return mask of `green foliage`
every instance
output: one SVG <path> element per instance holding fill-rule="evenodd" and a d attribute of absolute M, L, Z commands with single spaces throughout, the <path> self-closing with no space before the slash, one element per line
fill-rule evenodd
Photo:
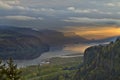
<path fill-rule="evenodd" d="M 20 77 L 21 79 L 21 74 L 20 76 L 21 72 L 17 67 L 17 65 L 14 65 L 13 60 L 10 58 L 7 62 L 6 64 L 2 63 L 2 61 L 0 61 L 0 80 L 21 80 Z"/>
<path fill-rule="evenodd" d="M 30 66 L 25 68 L 21 68 L 22 72 L 22 76 L 24 77 L 24 80 L 72 80 L 73 77 L 75 72 L 78 70 L 78 67 L 83 60 L 83 57 L 67 58 L 63 58 L 55 57 L 57 58 L 53 58 L 49 60 L 50 64 L 38 65 Z"/>
<path fill-rule="evenodd" d="M 6 77 L 6 72 L 5 63 L 4 65 L 0 59 L 0 78 L 3 80 L 7 80 L 5 79 Z"/>

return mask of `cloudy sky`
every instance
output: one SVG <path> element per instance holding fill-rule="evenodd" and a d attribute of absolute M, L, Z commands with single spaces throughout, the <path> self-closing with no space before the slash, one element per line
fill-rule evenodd
<path fill-rule="evenodd" d="M 112 33 L 116 34 L 111 36 L 115 36 L 120 35 L 119 29 L 120 23 L 120 0 L 0 0 L 0 25 L 10 25 L 20 27 L 27 27 L 41 29 L 56 29 L 65 31 L 75 31 L 78 35 L 83 34 L 83 35 L 88 37 L 88 35 L 90 36 L 94 34 L 93 38 L 97 36 L 99 36 L 99 37 L 103 36 L 107 37 L 108 35 L 106 36 L 103 34 L 108 33 L 106 34 Z M 113 33 L 116 31 L 117 31 L 117 33 Z M 91 35 L 87 33 L 89 33 L 90 31 Z M 92 34 L 91 32 L 92 30 Z"/>

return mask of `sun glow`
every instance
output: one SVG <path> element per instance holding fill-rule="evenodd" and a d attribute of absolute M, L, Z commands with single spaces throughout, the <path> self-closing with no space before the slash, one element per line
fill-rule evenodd
<path fill-rule="evenodd" d="M 120 27 L 112 26 L 103 26 L 99 27 L 81 27 L 73 28 L 69 29 L 69 31 L 73 31 L 74 32 L 78 35 L 84 37 L 88 39 L 100 39 L 110 37 L 116 36 L 120 36 Z"/>

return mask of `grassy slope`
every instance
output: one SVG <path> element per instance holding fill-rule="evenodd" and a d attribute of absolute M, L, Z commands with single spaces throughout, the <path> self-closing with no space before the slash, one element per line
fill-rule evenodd
<path fill-rule="evenodd" d="M 53 58 L 49 60 L 50 62 L 50 64 L 46 64 L 41 66 L 38 65 L 30 66 L 26 68 L 22 68 L 23 73 L 22 74 L 23 78 L 24 76 L 24 80 L 58 80 L 56 79 L 60 80 L 64 80 L 63 79 L 65 75 L 68 79 L 68 80 L 72 79 L 71 78 L 74 74 L 77 69 L 77 68 L 82 61 L 83 60 L 82 57 L 68 58 L 60 58 L 56 57 L 58 58 Z"/>

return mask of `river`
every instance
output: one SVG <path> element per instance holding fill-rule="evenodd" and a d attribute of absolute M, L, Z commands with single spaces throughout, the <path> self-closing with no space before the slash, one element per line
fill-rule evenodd
<path fill-rule="evenodd" d="M 84 56 L 80 54 L 82 53 L 83 55 L 84 50 L 89 47 L 93 45 L 94 44 L 78 44 L 80 45 L 76 44 L 74 45 L 67 45 L 63 50 L 59 50 L 51 51 L 44 53 L 39 57 L 35 59 L 31 60 L 16 60 L 14 61 L 16 65 L 17 63 L 18 67 L 23 67 L 27 66 L 40 64 L 45 63 L 47 62 L 44 62 L 48 59 L 55 57 L 59 57 L 66 58 L 71 57 Z M 78 54 L 76 55 L 70 55 L 72 54 Z"/>
<path fill-rule="evenodd" d="M 86 48 L 91 47 L 89 46 L 99 45 L 94 43 L 92 44 L 78 44 L 70 45 L 66 45 L 63 50 L 58 50 L 52 51 L 54 50 L 47 52 L 43 53 L 41 56 L 35 59 L 31 60 L 14 60 L 14 63 L 18 65 L 18 67 L 24 67 L 32 65 L 44 64 L 48 63 L 50 63 L 45 61 L 51 59 L 49 58 L 58 57 L 64 58 L 75 57 L 81 56 L 85 55 L 83 54 Z"/>

